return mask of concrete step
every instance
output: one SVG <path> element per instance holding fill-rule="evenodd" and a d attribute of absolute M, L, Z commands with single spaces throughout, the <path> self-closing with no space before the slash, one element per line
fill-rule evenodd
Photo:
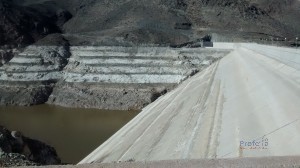
<path fill-rule="evenodd" d="M 142 67 L 123 66 L 101 66 L 97 67 L 89 67 L 86 69 L 83 70 L 88 70 L 88 72 L 109 73 L 127 73 L 125 74 L 134 73 L 147 73 L 170 74 L 185 74 L 191 70 L 190 68 L 176 67 L 146 67 L 140 66 Z M 76 69 L 71 72 L 82 72 L 82 69 Z"/>
<path fill-rule="evenodd" d="M 37 62 L 28 62 L 24 63 L 14 62 L 10 62 L 5 65 L 10 66 L 14 65 L 19 66 L 41 66 L 41 63 Z M 51 66 L 51 64 L 49 63 L 43 63 L 43 66 Z"/>
<path fill-rule="evenodd" d="M 13 57 L 16 58 L 41 58 L 41 56 L 39 55 L 29 55 L 23 54 L 19 54 Z"/>
<path fill-rule="evenodd" d="M 41 62 L 41 58 L 29 58 L 19 57 L 15 57 L 9 62 L 12 63 L 40 63 Z"/>
<path fill-rule="evenodd" d="M 151 68 L 158 67 L 167 67 L 182 68 L 188 68 L 191 66 L 189 65 L 184 65 L 186 66 L 179 65 L 175 65 L 169 64 L 157 66 L 153 66 L 153 64 L 121 64 L 115 63 L 117 64 L 89 64 L 91 65 L 87 64 L 86 66 L 94 68 L 92 67 L 129 67 L 133 68 L 144 67 L 153 67 Z"/>
<path fill-rule="evenodd" d="M 163 56 L 153 56 L 149 57 L 141 56 L 98 56 L 94 55 L 92 56 L 79 56 L 80 59 L 131 59 L 129 60 L 136 59 L 145 59 L 162 60 L 174 60 L 179 59 L 178 56 L 167 57 Z"/>
<path fill-rule="evenodd" d="M 67 82 L 91 82 L 112 83 L 177 83 L 185 78 L 187 77 L 183 75 L 171 75 L 165 74 L 167 75 L 161 74 L 132 74 L 128 75 L 120 74 L 94 74 L 66 73 L 64 76 L 64 80 Z"/>
<path fill-rule="evenodd" d="M 137 53 L 119 52 L 108 52 L 98 51 L 92 50 L 94 51 L 81 51 L 71 52 L 73 56 L 119 56 L 128 57 L 132 56 L 141 57 L 154 57 L 152 56 L 161 57 L 171 57 L 174 55 L 169 53 L 168 54 L 158 53 L 152 52 L 154 53 Z"/>
<path fill-rule="evenodd" d="M 150 73 L 152 72 L 131 72 L 127 73 L 121 72 L 108 72 L 110 73 L 104 72 L 84 72 L 86 73 L 75 71 L 64 71 L 65 74 L 73 74 L 84 75 L 82 76 L 87 75 L 93 75 L 91 76 L 97 75 L 95 76 L 100 75 L 122 75 L 126 76 L 139 75 L 187 75 L 185 74 L 170 72 L 162 73 L 156 72 Z M 50 70 L 49 72 L 51 72 Z M 13 73 L 15 73 L 14 71 Z M 20 73 L 22 73 L 21 71 Z"/>
<path fill-rule="evenodd" d="M 172 55 L 175 53 L 183 54 L 187 53 L 203 53 L 220 51 L 221 52 L 227 51 L 229 50 L 210 48 L 186 48 L 176 49 L 164 47 L 141 47 L 137 48 L 127 47 L 72 47 L 71 46 L 70 51 L 75 54 L 78 53 L 84 53 L 95 52 L 108 54 L 117 53 L 125 53 L 133 55 L 141 54 L 142 55 L 148 56 L 161 54 L 164 55 Z"/>
<path fill-rule="evenodd" d="M 25 72 L 15 73 L 0 72 L 0 80 L 7 81 L 39 81 L 54 80 L 58 80 L 63 77 L 61 72 Z"/>
<path fill-rule="evenodd" d="M 80 62 L 88 65 L 101 64 L 133 64 L 131 65 L 140 64 L 149 64 L 153 66 L 157 66 L 172 65 L 184 65 L 188 63 L 189 62 L 186 62 L 178 60 L 161 60 L 143 59 L 131 59 L 133 60 L 126 59 L 128 60 L 120 59 L 98 59 L 88 60 L 84 59 L 86 60 L 80 60 Z M 199 64 L 203 62 L 200 60 L 195 60 L 194 59 L 193 64 Z"/>
<path fill-rule="evenodd" d="M 173 50 L 169 48 L 163 47 L 71 47 L 70 50 L 72 54 L 72 55 L 81 56 L 97 55 L 100 56 L 144 56 L 148 57 L 150 56 L 165 55 L 170 56 L 176 54 L 176 51 Z"/>
<path fill-rule="evenodd" d="M 59 70 L 47 69 L 41 69 L 37 71 L 38 70 L 23 69 L 25 70 L 19 69 L 14 69 L 16 70 L 12 69 L 10 70 L 5 70 L 6 73 L 42 73 L 47 72 L 45 73 L 55 72 Z"/>
<path fill-rule="evenodd" d="M 28 72 L 33 71 L 37 72 L 46 71 L 52 70 L 53 71 L 57 71 L 58 69 L 53 65 L 43 66 L 45 65 L 34 65 L 30 66 L 26 65 L 11 65 L 5 68 L 6 73 L 7 72 L 16 72 L 21 71 L 21 72 L 23 71 Z"/>
<path fill-rule="evenodd" d="M 41 56 L 36 53 L 32 52 L 22 52 L 24 53 L 20 53 L 16 56 L 23 57 L 39 57 Z"/>
<path fill-rule="evenodd" d="M 121 52 L 138 52 L 143 53 L 160 52 L 167 52 L 175 50 L 167 47 L 125 47 L 115 46 L 111 47 L 105 46 L 72 46 L 71 48 L 70 46 L 70 51 L 97 51 L 114 52 L 116 51 Z"/>
<path fill-rule="evenodd" d="M 151 59 L 198 59 L 202 59 L 208 56 L 210 56 L 219 57 L 224 56 L 224 52 L 228 52 L 229 54 L 228 50 L 226 51 L 222 50 L 217 52 L 213 50 L 198 50 L 200 51 L 190 52 L 178 52 L 160 53 L 154 52 L 156 53 L 137 53 L 133 54 L 124 52 L 112 52 L 92 51 L 80 51 L 72 52 L 72 55 L 76 57 L 85 58 L 94 58 L 92 57 L 98 58 L 102 58 L 100 57 L 107 58 L 114 58 L 135 59 L 144 59 L 142 58 Z"/>

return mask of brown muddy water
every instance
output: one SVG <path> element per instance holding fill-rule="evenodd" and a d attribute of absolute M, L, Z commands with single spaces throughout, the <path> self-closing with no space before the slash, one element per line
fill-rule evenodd
<path fill-rule="evenodd" d="M 42 141 L 54 147 L 64 163 L 71 163 L 76 164 L 95 149 L 138 114 L 138 111 L 113 111 L 93 109 L 67 108 L 50 105 L 37 105 L 39 106 L 25 107 L 0 107 L 0 124 L 6 127 L 10 130 L 20 130 L 25 136 Z"/>

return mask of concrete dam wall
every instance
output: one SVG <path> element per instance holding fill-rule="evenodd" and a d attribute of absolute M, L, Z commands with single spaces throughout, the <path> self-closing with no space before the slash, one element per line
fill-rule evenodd
<path fill-rule="evenodd" d="M 218 49 L 177 49 L 158 47 L 115 47 L 75 46 L 67 47 L 45 46 L 29 46 L 22 52 L 16 55 L 7 63 L 0 67 L 0 82 L 2 86 L 0 100 L 0 104 L 29 105 L 39 104 L 45 102 L 64 106 L 94 108 L 127 110 L 130 109 L 140 109 L 171 89 L 180 82 L 195 74 L 230 52 L 230 50 Z"/>
<path fill-rule="evenodd" d="M 137 162 L 171 160 L 182 160 L 210 158 L 232 158 L 255 157 L 291 156 L 300 155 L 300 149 L 296 147 L 300 140 L 300 136 L 294 133 L 300 131 L 300 116 L 299 112 L 300 104 L 300 73 L 297 68 L 300 60 L 299 50 L 290 48 L 282 48 L 253 44 L 240 44 L 218 43 L 218 48 L 234 49 L 231 53 L 194 76 L 186 80 L 175 89 L 161 97 L 143 109 L 141 113 L 79 163 L 103 163 L 126 162 L 133 160 Z"/>

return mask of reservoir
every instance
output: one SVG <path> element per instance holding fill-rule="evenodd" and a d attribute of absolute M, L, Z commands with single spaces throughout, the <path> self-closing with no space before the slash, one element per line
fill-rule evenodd
<path fill-rule="evenodd" d="M 4 126 L 12 131 L 17 130 L 22 132 L 26 136 L 33 139 L 39 140 L 55 148 L 63 163 L 71 163 L 76 164 L 100 145 L 138 114 L 138 111 L 114 111 L 94 109 L 68 108 L 50 105 L 36 105 L 38 106 L 26 107 L 0 107 L 0 125 Z"/>

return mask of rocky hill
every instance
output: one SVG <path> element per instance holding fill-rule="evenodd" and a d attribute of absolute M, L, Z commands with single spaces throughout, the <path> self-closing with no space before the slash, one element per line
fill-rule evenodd
<path fill-rule="evenodd" d="M 74 17 L 64 25 L 64 30 L 69 33 L 78 33 L 83 35 L 100 37 L 103 39 L 109 39 L 117 37 L 124 40 L 134 41 L 140 43 L 181 43 L 188 40 L 196 39 L 203 35 L 215 33 L 217 39 L 219 36 L 224 37 L 224 41 L 238 40 L 237 41 L 253 39 L 269 38 L 269 36 L 282 38 L 284 37 L 293 38 L 298 34 L 300 30 L 298 17 L 300 16 L 299 5 L 299 1 L 295 0 L 280 1 L 260 0 L 262 1 L 250 0 L 157 0 L 151 1 L 129 0 L 119 0 L 111 2 L 103 0 L 93 1 L 90 0 L 79 3 L 75 6 L 76 12 Z"/>
<path fill-rule="evenodd" d="M 256 2 L 258 5 L 259 6 L 268 12 L 271 17 L 277 20 L 282 23 L 287 27 L 287 31 L 291 31 L 299 37 L 300 23 L 299 25 L 300 7 L 300 1 L 298 0 L 283 0 L 285 1 L 280 0 L 276 0 L 270 1 L 272 0 L 270 0 L 262 1 L 265 3 L 260 2 Z"/>
<path fill-rule="evenodd" d="M 1 44 L 12 43 L 28 43 L 33 42 L 37 39 L 53 32 L 62 32 L 68 35 L 71 44 L 95 44 L 112 45 L 123 44 L 127 42 L 139 43 L 174 44 L 183 43 L 200 37 L 206 34 L 215 34 L 215 40 L 229 41 L 233 40 L 238 41 L 273 37 L 277 37 L 281 38 L 285 37 L 292 38 L 300 34 L 299 20 L 300 12 L 299 8 L 300 4 L 298 0 L 227 0 L 155 0 L 151 1 L 141 0 L 116 0 L 112 1 L 104 0 L 67 0 L 63 1 L 57 0 L 16 0 L 12 1 L 6 0 L 1 0 L 0 30 Z M 5 33 L 10 31 L 9 35 Z"/>
<path fill-rule="evenodd" d="M 15 2 L 10 0 L 0 0 L 0 46 L 7 45 L 15 47 L 19 45 L 27 45 L 32 43 L 44 37 L 49 34 L 54 33 L 60 33 L 61 31 L 60 27 L 71 17 L 71 14 L 64 10 L 50 3 L 28 4 L 24 4 L 19 2 Z"/>

